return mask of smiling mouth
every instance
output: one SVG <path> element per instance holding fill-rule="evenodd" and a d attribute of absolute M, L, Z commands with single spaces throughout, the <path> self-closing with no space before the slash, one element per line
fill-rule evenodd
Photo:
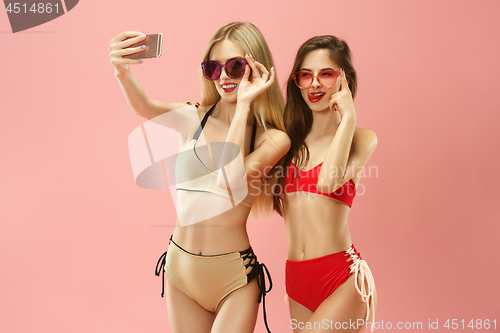
<path fill-rule="evenodd" d="M 325 94 L 326 93 L 320 92 L 316 92 L 308 94 L 308 98 L 310 102 L 315 103 L 320 101 Z"/>
<path fill-rule="evenodd" d="M 228 93 L 233 91 L 237 86 L 237 84 L 233 83 L 229 83 L 225 84 L 227 83 L 223 84 L 222 83 L 221 87 L 225 93 Z"/>

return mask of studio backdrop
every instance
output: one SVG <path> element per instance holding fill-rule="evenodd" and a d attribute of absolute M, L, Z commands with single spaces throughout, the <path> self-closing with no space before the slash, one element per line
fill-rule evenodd
<path fill-rule="evenodd" d="M 492 0 L 475 1 L 395 0 L 363 1 L 322 0 L 311 2 L 290 0 L 237 2 L 217 1 L 53 1 L 52 10 L 60 3 L 61 14 L 28 28 L 38 12 L 32 12 L 29 23 L 16 22 L 13 5 L 0 14 L 1 119 L 0 124 L 1 169 L 0 216 L 0 332 L 170 332 L 166 300 L 160 297 L 161 280 L 153 274 L 157 259 L 166 249 L 177 217 L 169 189 L 142 189 L 135 184 L 128 148 L 128 135 L 147 120 L 132 113 L 122 93 L 109 58 L 109 40 L 128 29 L 148 34 L 163 33 L 163 56 L 131 67 L 134 75 L 151 98 L 165 102 L 201 101 L 200 61 L 207 42 L 218 28 L 232 21 L 250 21 L 263 32 L 276 62 L 277 79 L 283 89 L 299 45 L 314 35 L 332 34 L 348 42 L 353 54 L 353 62 L 358 74 L 358 92 L 354 101 L 359 127 L 372 129 L 378 136 L 378 146 L 368 164 L 348 219 L 351 233 L 357 248 L 370 265 L 378 290 L 377 330 L 405 328 L 420 322 L 420 331 L 447 332 L 446 323 L 458 323 L 457 331 L 475 330 L 498 331 L 500 317 L 498 301 L 500 214 L 499 140 L 500 2 Z M 249 237 L 255 251 L 270 270 L 275 284 L 266 301 L 269 326 L 273 332 L 291 332 L 288 305 L 284 303 L 284 265 L 286 257 L 286 233 L 283 219 L 275 214 L 268 220 L 248 222 Z M 264 332 L 261 307 L 255 332 Z M 16 8 L 25 11 L 22 1 Z"/>

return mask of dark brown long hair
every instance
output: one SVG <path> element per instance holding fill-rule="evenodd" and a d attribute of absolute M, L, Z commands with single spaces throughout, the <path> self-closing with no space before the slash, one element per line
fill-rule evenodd
<path fill-rule="evenodd" d="M 312 111 L 308 106 L 304 100 L 299 89 L 295 84 L 292 77 L 292 74 L 300 70 L 303 61 L 307 54 L 312 51 L 322 49 L 328 51 L 331 60 L 344 69 L 348 83 L 349 88 L 354 99 L 357 88 L 357 75 L 352 63 L 351 56 L 351 52 L 346 42 L 330 35 L 315 36 L 302 44 L 297 53 L 292 70 L 288 78 L 286 90 L 287 92 L 285 109 L 284 110 L 284 121 L 285 129 L 291 140 L 291 148 L 281 161 L 280 169 L 281 173 L 278 178 L 278 184 L 273 189 L 273 208 L 283 217 L 283 203 L 280 195 L 285 186 L 284 182 L 288 167 L 293 159 L 295 165 L 300 169 L 305 168 L 309 159 L 309 151 L 307 146 L 305 140 L 311 129 L 313 121 L 313 116 Z"/>

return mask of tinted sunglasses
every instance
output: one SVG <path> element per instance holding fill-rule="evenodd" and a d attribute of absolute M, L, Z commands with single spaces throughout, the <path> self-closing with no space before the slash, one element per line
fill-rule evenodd
<path fill-rule="evenodd" d="M 317 75 L 313 75 L 311 72 L 305 71 L 300 71 L 293 74 L 292 77 L 296 85 L 301 89 L 306 89 L 310 88 L 315 78 L 318 80 L 319 84 L 327 88 L 331 88 L 336 84 L 337 78 L 341 75 L 341 71 L 329 70 L 320 71 Z"/>
<path fill-rule="evenodd" d="M 245 66 L 247 63 L 246 59 L 240 57 L 236 57 L 228 60 L 225 64 L 220 64 L 219 62 L 211 60 L 202 62 L 201 66 L 203 71 L 204 76 L 209 80 L 214 81 L 219 79 L 221 75 L 223 69 L 225 69 L 226 73 L 230 78 L 237 79 L 241 78 L 244 74 L 245 70 Z"/>

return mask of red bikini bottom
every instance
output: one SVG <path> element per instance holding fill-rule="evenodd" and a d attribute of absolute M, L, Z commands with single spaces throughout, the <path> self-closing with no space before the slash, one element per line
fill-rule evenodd
<path fill-rule="evenodd" d="M 356 283 L 356 288 L 365 303 L 367 303 L 367 313 L 366 320 L 368 320 L 370 304 L 373 310 L 373 297 L 371 297 L 374 289 L 374 281 L 370 269 L 357 250 L 352 246 L 348 250 L 308 260 L 300 261 L 295 261 L 287 260 L 285 278 L 286 292 L 290 298 L 314 312 L 325 299 L 329 296 L 354 273 L 357 281 L 359 273 L 362 282 L 360 290 Z M 368 290 L 365 290 L 365 281 L 367 282 Z"/>

